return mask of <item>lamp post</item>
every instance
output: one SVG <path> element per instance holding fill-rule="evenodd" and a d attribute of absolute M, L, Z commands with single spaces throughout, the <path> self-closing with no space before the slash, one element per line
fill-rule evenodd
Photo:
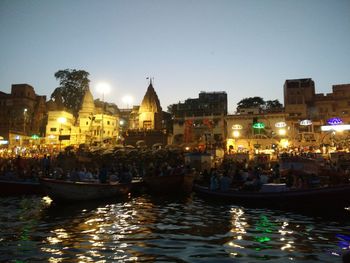
<path fill-rule="evenodd" d="M 59 147 L 59 151 L 61 151 L 61 147 L 62 137 L 61 139 L 62 131 L 62 124 L 66 123 L 67 119 L 64 117 L 59 117 L 57 120 L 60 125 L 59 128 L 59 143 L 60 141 Z"/>
<path fill-rule="evenodd" d="M 237 148 L 236 152 L 238 152 L 237 139 L 239 138 L 240 134 L 241 133 L 237 130 L 234 130 L 233 133 L 234 140 L 235 146 L 235 148 Z"/>
<path fill-rule="evenodd" d="M 109 93 L 111 88 L 109 84 L 105 82 L 101 82 L 97 84 L 96 88 L 98 92 L 102 94 L 102 110 L 101 121 L 101 125 L 100 138 L 101 144 L 103 143 L 104 129 L 104 108 L 105 110 L 104 103 L 104 95 Z"/>
<path fill-rule="evenodd" d="M 26 122 L 27 108 L 24 108 L 23 113 L 23 132 L 25 136 L 26 128 Z"/>
<path fill-rule="evenodd" d="M 232 132 L 232 134 L 234 138 L 234 145 L 236 148 L 237 139 L 240 135 L 240 129 L 241 131 L 243 127 L 241 127 L 243 126 L 239 124 L 236 124 L 232 125 L 233 134 Z M 238 146 L 237 149 L 238 151 Z"/>

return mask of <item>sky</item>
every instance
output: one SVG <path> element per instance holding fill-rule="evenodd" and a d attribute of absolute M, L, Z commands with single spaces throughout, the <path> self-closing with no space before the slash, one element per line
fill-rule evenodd
<path fill-rule="evenodd" d="M 149 83 L 146 77 L 151 77 L 163 110 L 167 110 L 167 106 L 191 98 L 198 98 L 199 92 L 227 92 L 229 112 L 233 114 L 239 101 L 244 98 L 258 96 L 266 100 L 278 99 L 283 104 L 283 85 L 286 79 L 303 78 L 312 78 L 315 82 L 317 93 L 329 93 L 335 84 L 350 83 L 350 0 L 158 0 L 59 0 L 0 0 L 0 90 L 9 93 L 12 84 L 25 83 L 32 85 L 38 95 L 50 95 L 59 84 L 54 75 L 56 71 L 64 69 L 84 70 L 90 73 L 90 87 L 95 99 L 102 98 L 102 94 L 97 92 L 96 87 L 100 82 L 108 82 L 111 87 L 110 93 L 104 96 L 105 101 L 117 104 L 119 108 L 129 107 L 122 99 L 128 95 L 133 97 L 133 105 L 140 105 Z"/>

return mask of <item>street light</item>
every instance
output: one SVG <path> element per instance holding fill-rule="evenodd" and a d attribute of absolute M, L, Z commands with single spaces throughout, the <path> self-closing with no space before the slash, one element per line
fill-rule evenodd
<path fill-rule="evenodd" d="M 101 132 L 100 136 L 101 144 L 103 143 L 104 129 L 104 95 L 109 93 L 111 89 L 109 83 L 105 82 L 101 82 L 96 85 L 96 87 L 97 91 L 102 94 L 102 105 L 103 103 L 102 109 L 101 122 L 102 120 L 101 128 Z"/>
<path fill-rule="evenodd" d="M 59 136 L 60 146 L 59 150 L 61 151 L 61 144 L 62 140 L 61 136 L 62 132 L 62 124 L 66 123 L 67 119 L 64 117 L 59 117 L 57 120 L 58 123 L 60 124 L 59 129 Z"/>
<path fill-rule="evenodd" d="M 235 147 L 237 147 L 237 153 L 238 151 L 237 143 L 237 139 L 240 135 L 240 132 L 238 130 L 234 130 L 233 133 L 233 134 L 234 139 Z"/>
<path fill-rule="evenodd" d="M 23 113 L 23 131 L 24 135 L 26 131 L 26 120 L 27 110 L 28 112 L 27 108 L 24 108 Z"/>

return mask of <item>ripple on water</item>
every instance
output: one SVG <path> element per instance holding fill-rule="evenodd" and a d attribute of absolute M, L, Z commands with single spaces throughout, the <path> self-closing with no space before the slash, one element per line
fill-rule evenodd
<path fill-rule="evenodd" d="M 334 262 L 340 260 L 339 255 L 349 248 L 350 222 L 348 215 L 337 219 L 328 219 L 321 216 L 313 216 L 297 213 L 274 210 L 248 208 L 231 205 L 221 205 L 205 202 L 195 196 L 191 199 L 182 199 L 178 200 L 160 199 L 155 200 L 147 196 L 140 197 L 108 203 L 90 203 L 67 205 L 49 205 L 39 197 L 13 198 L 0 198 L 0 262 L 14 260 L 32 262 L 39 261 L 58 262 L 62 261 L 75 262 L 95 262 L 104 260 L 108 262 L 128 262 L 155 261 L 162 262 L 252 262 L 267 260 L 274 262 Z"/>

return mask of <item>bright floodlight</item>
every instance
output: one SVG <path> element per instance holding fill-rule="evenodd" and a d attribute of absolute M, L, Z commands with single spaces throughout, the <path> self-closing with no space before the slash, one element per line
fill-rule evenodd
<path fill-rule="evenodd" d="M 284 129 L 279 129 L 278 133 L 279 131 L 279 135 L 283 136 L 286 135 L 286 130 Z"/>
<path fill-rule="evenodd" d="M 233 132 L 233 136 L 236 138 L 238 138 L 240 136 L 240 132 L 236 130 Z"/>
<path fill-rule="evenodd" d="M 108 94 L 110 92 L 111 88 L 109 83 L 105 82 L 101 82 L 96 85 L 96 90 L 100 93 L 104 95 L 104 94 Z"/>
<path fill-rule="evenodd" d="M 66 123 L 67 119 L 64 117 L 60 117 L 56 120 L 61 124 Z"/>
<path fill-rule="evenodd" d="M 133 102 L 133 97 L 129 95 L 125 95 L 122 99 L 123 103 L 124 103 L 128 106 L 127 107 Z"/>

